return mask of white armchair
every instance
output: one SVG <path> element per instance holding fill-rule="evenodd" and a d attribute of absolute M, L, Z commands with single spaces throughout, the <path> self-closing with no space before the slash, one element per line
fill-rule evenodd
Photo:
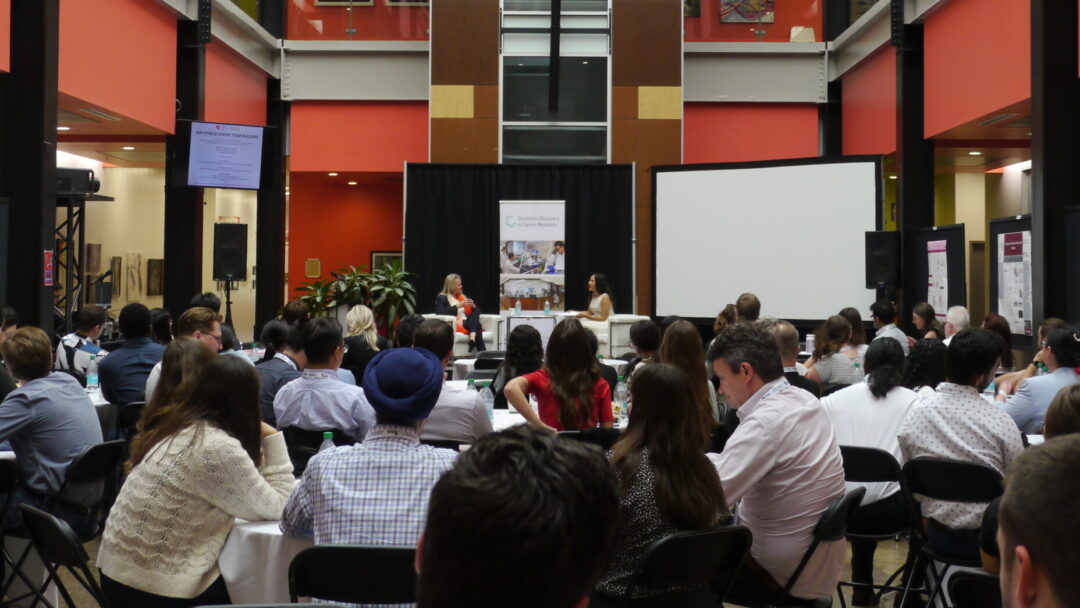
<path fill-rule="evenodd" d="M 610 314 L 606 322 L 590 322 L 585 326 L 596 334 L 599 346 L 598 353 L 607 358 L 616 358 L 632 350 L 629 337 L 630 327 L 635 323 L 642 320 L 650 320 L 647 316 L 628 314 Z M 596 328 L 602 323 L 603 330 Z"/>
<path fill-rule="evenodd" d="M 499 349 L 503 319 L 499 314 L 481 314 L 480 318 L 483 330 L 482 334 L 486 347 L 491 350 Z M 455 339 L 453 353 L 453 358 L 470 356 L 468 340 L 468 335 L 455 331 Z M 455 326 L 455 317 L 450 315 L 422 314 L 425 319 L 436 319 L 446 322 L 453 330 Z"/>

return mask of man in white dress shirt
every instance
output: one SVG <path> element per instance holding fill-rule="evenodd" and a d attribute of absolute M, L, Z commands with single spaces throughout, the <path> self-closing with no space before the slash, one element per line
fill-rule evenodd
<path fill-rule="evenodd" d="M 786 380 L 777 345 L 769 333 L 751 324 L 740 324 L 724 330 L 711 345 L 708 358 L 720 381 L 720 390 L 741 420 L 722 453 L 707 455 L 716 467 L 730 506 L 739 503 L 738 520 L 753 532 L 751 559 L 734 584 L 729 597 L 740 602 L 762 603 L 774 601 L 812 541 L 815 525 L 832 500 L 845 494 L 843 463 L 832 425 L 819 400 L 809 393 L 791 386 Z M 831 595 L 841 575 L 847 549 L 845 541 L 820 544 L 790 593 L 803 601 Z"/>
<path fill-rule="evenodd" d="M 217 312 L 205 307 L 196 307 L 187 309 L 177 320 L 174 328 L 176 337 L 187 336 L 193 337 L 207 344 L 216 353 L 221 352 L 223 340 L 221 326 L 221 317 Z M 152 369 L 147 379 L 145 391 L 145 401 L 150 402 L 161 374 L 162 363 L 159 361 Z"/>
<path fill-rule="evenodd" d="M 966 307 L 957 305 L 949 308 L 946 314 L 946 321 L 944 325 L 945 333 L 944 343 L 948 346 L 955 334 L 970 327 L 970 314 Z"/>
<path fill-rule="evenodd" d="M 907 337 L 905 333 L 895 325 L 896 311 L 895 305 L 891 301 L 885 300 L 880 300 L 871 305 L 870 309 L 874 326 L 876 331 L 873 340 L 889 338 L 897 340 L 901 345 L 906 357 L 909 353 L 909 346 Z"/>
<path fill-rule="evenodd" d="M 420 440 L 453 441 L 472 444 L 480 437 L 493 431 L 492 423 L 478 392 L 470 388 L 459 388 L 444 381 L 443 387 L 438 400 L 420 432 Z M 423 322 L 413 335 L 413 347 L 428 349 L 440 359 L 444 369 L 452 356 L 454 341 L 454 332 L 447 323 L 436 319 L 430 319 Z"/>
<path fill-rule="evenodd" d="M 357 441 L 362 441 L 370 428 L 375 425 L 375 413 L 361 387 L 338 380 L 337 372 L 345 351 L 341 326 L 337 319 L 317 318 L 307 322 L 303 328 L 303 342 L 307 364 L 300 377 L 285 384 L 274 397 L 274 409 L 278 428 L 295 427 L 311 431 L 324 431 L 339 430 L 351 436 Z"/>

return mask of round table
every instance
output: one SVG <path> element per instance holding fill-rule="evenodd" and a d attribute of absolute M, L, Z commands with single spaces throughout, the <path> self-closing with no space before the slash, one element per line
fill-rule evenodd
<path fill-rule="evenodd" d="M 314 545 L 312 538 L 285 535 L 281 532 L 277 521 L 249 522 L 237 519 L 218 559 L 219 570 L 226 583 L 231 600 L 237 604 L 268 604 L 289 602 L 288 573 L 290 562 L 300 551 Z"/>

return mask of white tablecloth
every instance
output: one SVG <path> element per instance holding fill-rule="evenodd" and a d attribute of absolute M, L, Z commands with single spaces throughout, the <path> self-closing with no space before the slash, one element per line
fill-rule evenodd
<path fill-rule="evenodd" d="M 219 568 L 227 586 L 232 602 L 238 604 L 289 603 L 288 570 L 293 557 L 306 548 L 313 546 L 311 538 L 288 536 L 281 533 L 278 522 L 248 522 L 238 519 L 224 546 L 218 562 Z"/>
<path fill-rule="evenodd" d="M 462 358 L 454 361 L 453 380 L 464 380 L 468 374 L 474 370 L 476 362 L 476 358 Z M 607 365 L 614 367 L 617 371 L 622 366 L 626 364 L 626 361 L 619 359 L 603 359 L 602 362 Z"/>

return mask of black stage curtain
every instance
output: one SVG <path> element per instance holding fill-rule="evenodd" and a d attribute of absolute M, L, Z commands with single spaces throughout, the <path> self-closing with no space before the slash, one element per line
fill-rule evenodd
<path fill-rule="evenodd" d="M 404 268 L 415 275 L 419 313 L 431 311 L 447 273 L 461 274 L 465 293 L 475 300 L 484 313 L 498 313 L 499 238 L 498 207 L 500 200 L 566 200 L 566 273 L 567 309 L 581 310 L 588 306 L 587 280 L 592 273 L 605 273 L 611 287 L 615 311 L 628 314 L 633 308 L 633 176 L 632 165 L 561 166 L 424 164 L 408 164 L 406 168 Z"/>

